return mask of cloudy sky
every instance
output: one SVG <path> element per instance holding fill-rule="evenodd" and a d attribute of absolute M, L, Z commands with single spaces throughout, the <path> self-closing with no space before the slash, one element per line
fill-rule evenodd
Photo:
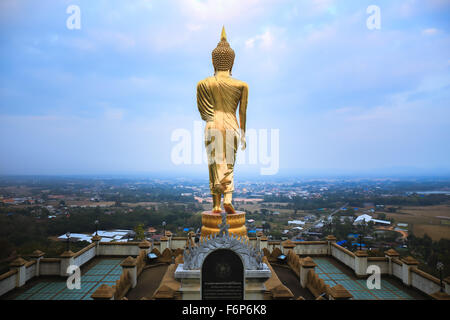
<path fill-rule="evenodd" d="M 320 173 L 450 173 L 450 0 L 357 0 L 353 1 L 321 0 L 86 0 L 54 1 L 1 0 L 0 8 L 0 174 L 97 174 L 169 172 L 206 174 L 206 164 L 174 164 L 171 157 L 175 142 L 170 140 L 175 129 L 183 129 L 192 132 L 192 139 L 197 141 L 193 129 L 200 117 L 196 105 L 196 83 L 212 74 L 211 51 L 218 43 L 222 24 L 226 27 L 229 41 L 236 54 L 233 76 L 249 83 L 248 129 L 279 129 L 279 173 L 291 174 Z M 369 5 L 380 7 L 381 29 L 368 29 Z M 68 29 L 69 5 L 80 7 L 80 29 Z M 239 166 L 240 172 L 259 172 L 262 163 Z"/>

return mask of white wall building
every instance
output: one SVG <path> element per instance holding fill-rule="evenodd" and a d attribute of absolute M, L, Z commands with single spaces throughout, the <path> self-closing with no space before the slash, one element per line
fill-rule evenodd
<path fill-rule="evenodd" d="M 368 224 L 366 223 L 372 222 L 376 224 L 390 225 L 392 223 L 389 221 L 382 220 L 376 219 L 372 219 L 374 218 L 369 215 L 365 214 L 362 215 L 357 217 L 354 222 L 354 225 L 365 223 Z"/>

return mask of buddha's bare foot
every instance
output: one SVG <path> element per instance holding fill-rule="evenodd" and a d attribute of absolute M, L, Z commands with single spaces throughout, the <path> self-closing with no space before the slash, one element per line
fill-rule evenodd
<path fill-rule="evenodd" d="M 213 200 L 213 208 L 212 212 L 215 213 L 221 213 L 222 211 L 220 204 L 221 202 L 221 194 L 212 194 Z"/>
<path fill-rule="evenodd" d="M 229 214 L 235 214 L 236 212 L 234 208 L 231 203 L 224 203 L 224 208 L 228 215 Z"/>

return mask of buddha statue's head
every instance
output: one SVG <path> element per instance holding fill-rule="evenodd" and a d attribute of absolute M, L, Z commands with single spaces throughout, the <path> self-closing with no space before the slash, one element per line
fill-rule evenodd
<path fill-rule="evenodd" d="M 212 60 L 215 72 L 220 71 L 230 71 L 230 75 L 233 66 L 235 57 L 235 53 L 233 49 L 232 49 L 227 41 L 226 35 L 224 27 L 223 27 L 220 41 L 217 46 L 212 52 Z"/>

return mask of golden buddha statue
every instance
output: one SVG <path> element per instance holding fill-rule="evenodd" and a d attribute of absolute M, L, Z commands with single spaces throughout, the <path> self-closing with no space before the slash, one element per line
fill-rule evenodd
<path fill-rule="evenodd" d="M 202 119 L 206 121 L 205 134 L 205 146 L 207 151 L 209 174 L 209 183 L 213 201 L 213 213 L 221 213 L 221 199 L 223 194 L 223 203 L 225 211 L 229 214 L 236 213 L 232 205 L 232 194 L 234 190 L 234 167 L 239 138 L 243 151 L 246 147 L 245 133 L 246 123 L 246 114 L 248 94 L 248 85 L 244 82 L 231 77 L 232 68 L 234 63 L 235 53 L 227 41 L 225 30 L 223 27 L 220 41 L 212 53 L 212 61 L 214 68 L 214 76 L 201 80 L 197 86 L 197 105 Z M 235 115 L 239 106 L 239 124 Z"/>

